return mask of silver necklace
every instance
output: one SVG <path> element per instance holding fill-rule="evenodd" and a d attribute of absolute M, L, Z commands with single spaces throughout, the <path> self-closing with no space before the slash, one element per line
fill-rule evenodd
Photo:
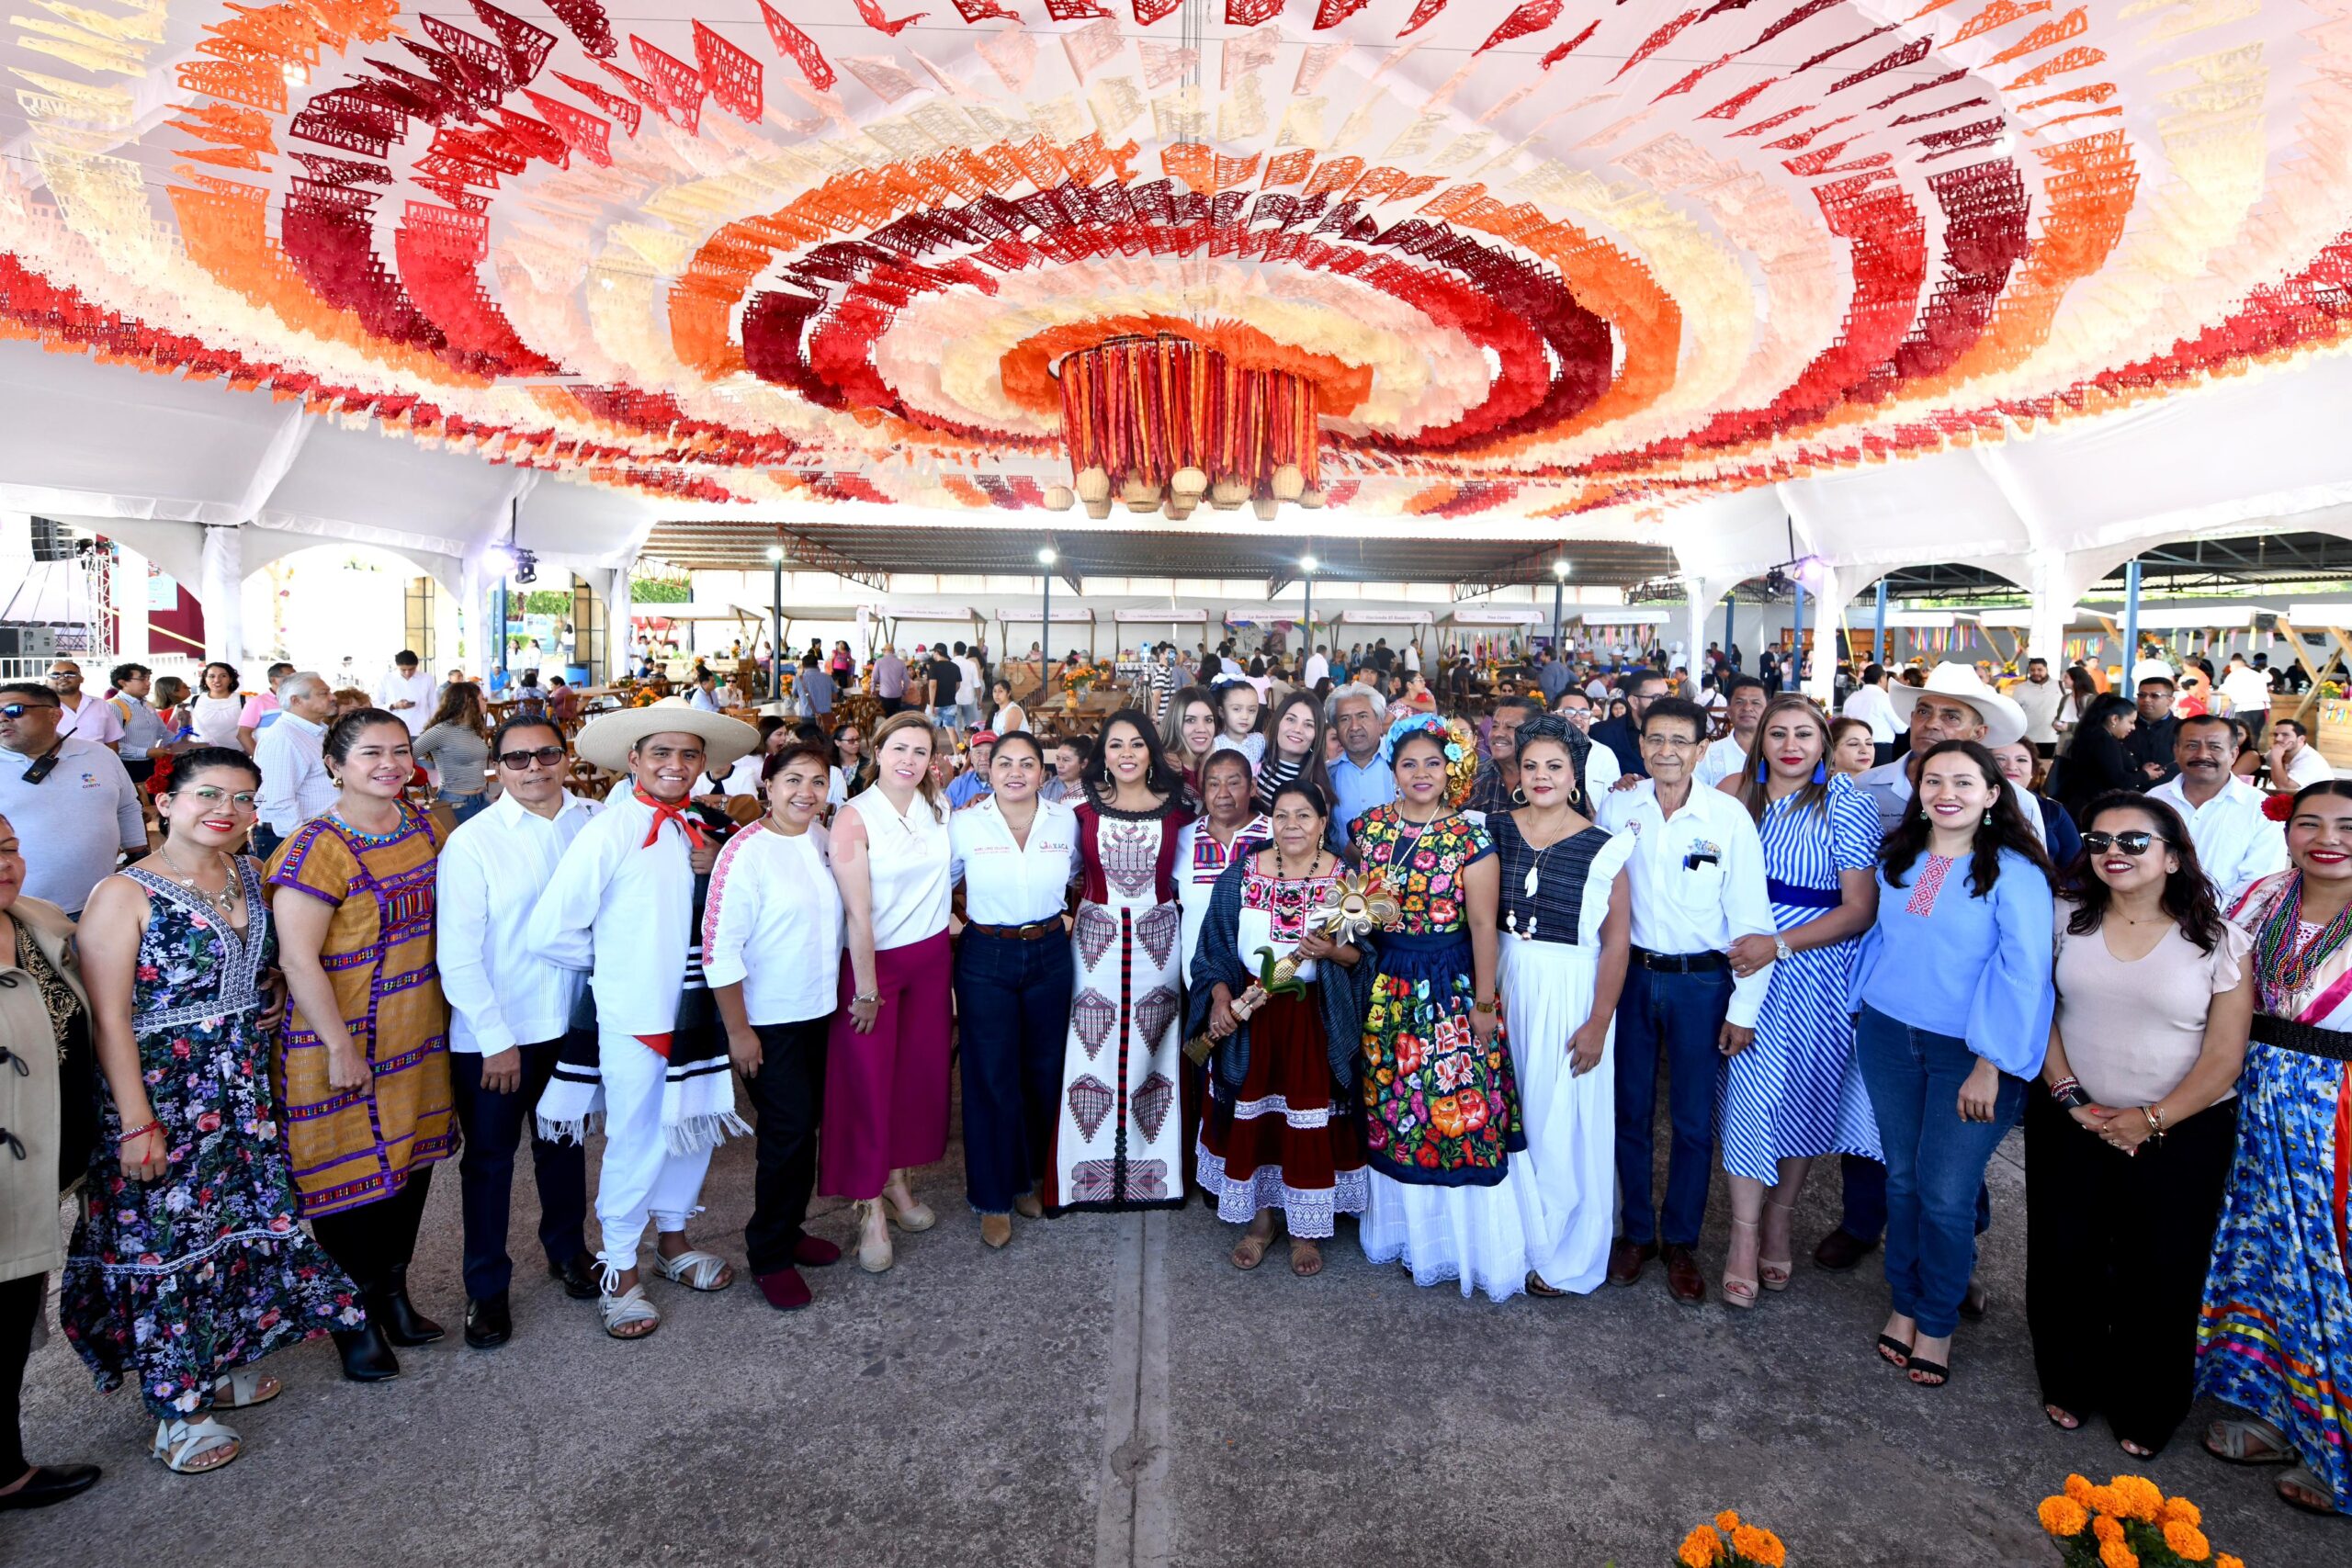
<path fill-rule="evenodd" d="M 214 908 L 225 918 L 232 916 L 238 899 L 239 881 L 224 852 L 217 850 L 211 852 L 223 874 L 223 886 L 218 893 L 201 887 L 196 874 L 179 874 L 179 868 L 166 853 L 159 852 L 156 858 L 171 868 L 170 880 L 197 896 Z"/>

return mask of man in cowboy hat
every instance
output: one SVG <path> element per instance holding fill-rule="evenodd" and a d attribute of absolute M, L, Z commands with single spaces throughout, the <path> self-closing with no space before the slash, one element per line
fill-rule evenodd
<path fill-rule="evenodd" d="M 2161 659 L 2143 659 L 2132 669 L 2132 684 L 2139 721 L 2123 744 L 2142 771 L 2143 789 L 2170 780 L 2178 771 L 2175 756 L 2179 719 L 2172 713 L 2178 682 L 2173 668 Z"/>
<path fill-rule="evenodd" d="M 597 1015 L 592 1053 L 570 1040 L 537 1111 L 541 1128 L 553 1135 L 579 1136 L 601 1108 L 606 1137 L 595 1203 L 602 1236 L 602 1309 L 606 1333 L 620 1338 L 642 1337 L 661 1321 L 639 1282 L 638 1249 L 649 1214 L 658 1229 L 655 1272 L 696 1291 L 719 1291 L 733 1281 L 723 1259 L 688 1247 L 683 1228 L 697 1204 L 712 1149 L 729 1134 L 747 1130 L 736 1114 L 729 1061 L 701 976 L 695 851 L 707 841 L 690 798 L 706 770 L 723 773 L 759 743 L 752 727 L 673 699 L 601 715 L 579 732 L 576 751 L 597 767 L 627 776 L 567 848 L 531 917 L 527 940 L 542 956 L 567 968 L 588 971 Z"/>
<path fill-rule="evenodd" d="M 1897 684 L 1887 693 L 1896 722 L 1909 727 L 1909 753 L 1862 773 L 1855 780 L 1879 808 L 1883 833 L 1891 833 L 1911 806 L 1917 761 L 1935 745 L 1949 739 L 1973 740 L 1988 748 L 2018 742 L 2026 730 L 2026 715 L 2014 700 L 1992 688 L 1978 671 L 1962 661 L 1948 660 L 1930 671 L 1922 685 Z M 1886 1167 L 1880 1161 L 1848 1154 L 1841 1157 L 1843 1208 L 1840 1224 L 1815 1247 L 1815 1263 L 1833 1271 L 1850 1269 L 1879 1244 L 1886 1224 Z M 2012 781 L 2007 785 L 2022 818 L 2039 839 L 2045 833 L 2039 803 Z M 1984 1298 L 1973 1280 L 1962 1309 L 1971 1318 L 1982 1316 Z M 1977 1229 L 1989 1223 L 1989 1201 L 1980 1189 Z"/>

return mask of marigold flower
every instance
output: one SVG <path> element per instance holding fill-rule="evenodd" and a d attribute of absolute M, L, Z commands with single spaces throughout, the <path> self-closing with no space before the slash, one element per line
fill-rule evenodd
<path fill-rule="evenodd" d="M 2069 1539 L 2080 1533 L 2088 1522 L 2088 1513 L 2079 1503 L 2071 1497 L 2061 1495 L 2045 1498 L 2038 1508 L 2039 1522 L 2048 1534 L 2061 1540 Z"/>
<path fill-rule="evenodd" d="M 1784 1568 L 1785 1550 L 1781 1541 L 1771 1532 L 1761 1528 L 1741 1525 L 1732 1530 L 1732 1542 L 1734 1552 L 1763 1568 Z"/>
<path fill-rule="evenodd" d="M 1736 1512 L 1732 1510 L 1723 1510 L 1714 1517 L 1714 1526 L 1721 1530 L 1728 1533 L 1740 1528 L 1741 1521 Z"/>
<path fill-rule="evenodd" d="M 2165 1501 L 2162 1491 L 2144 1477 L 2134 1475 L 2121 1475 L 2111 1478 L 2110 1488 L 2121 1502 L 2120 1512 L 2124 1517 L 2151 1522 L 2155 1521 Z"/>
<path fill-rule="evenodd" d="M 2080 1506 L 2088 1507 L 2092 1484 L 2082 1475 L 2070 1473 L 2065 1479 L 2063 1488 L 2064 1495 Z"/>
<path fill-rule="evenodd" d="M 2122 1540 L 2124 1533 L 2122 1527 L 2113 1517 L 2103 1514 L 2092 1519 L 2092 1529 L 2095 1537 L 2102 1545 L 2114 1544 Z"/>
<path fill-rule="evenodd" d="M 1678 1561 L 1685 1568 L 1710 1568 L 1717 1562 L 1721 1552 L 1721 1542 L 1714 1531 L 1705 1525 L 1693 1529 L 1682 1542 L 1677 1553 Z"/>
<path fill-rule="evenodd" d="M 2165 1523 L 2163 1530 L 2165 1544 L 2177 1556 L 2188 1562 L 2203 1562 L 2211 1553 L 2209 1540 L 2195 1525 L 2177 1520 Z"/>
<path fill-rule="evenodd" d="M 2215 1561 L 2215 1568 L 2246 1568 L 2242 1560 L 2231 1554 L 2224 1553 L 2219 1555 Z"/>
<path fill-rule="evenodd" d="M 2104 1544 L 2100 1550 L 2099 1558 L 2104 1568 L 2139 1568 L 2139 1557 L 2129 1546 L 2120 1540 Z"/>
<path fill-rule="evenodd" d="M 2110 1486 L 2090 1485 L 2082 1500 L 2084 1506 L 2096 1514 L 2113 1517 L 2122 1517 L 2124 1504 L 2119 1495 Z"/>
<path fill-rule="evenodd" d="M 2201 1510 L 2184 1495 L 2166 1499 L 2160 1512 L 2158 1522 L 2180 1522 L 2194 1526 L 2201 1525 Z"/>

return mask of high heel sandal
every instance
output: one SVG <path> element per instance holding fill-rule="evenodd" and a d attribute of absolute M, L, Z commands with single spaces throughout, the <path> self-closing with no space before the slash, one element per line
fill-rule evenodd
<path fill-rule="evenodd" d="M 1768 1259 L 1760 1257 L 1760 1235 L 1758 1268 L 1760 1281 L 1764 1289 L 1777 1292 L 1788 1290 L 1792 1277 L 1793 1258 Z M 1783 1204 L 1768 1201 L 1768 1208 L 1778 1210 L 1790 1216 L 1790 1235 L 1793 1233 L 1793 1215 L 1797 1205 L 1793 1203 Z"/>
<path fill-rule="evenodd" d="M 1722 1283 L 1723 1295 L 1727 1305 L 1738 1309 L 1752 1309 L 1757 1303 L 1758 1280 L 1755 1274 L 1739 1275 L 1732 1271 L 1727 1259 Z M 1735 1219 L 1731 1222 L 1735 1234 L 1735 1251 L 1737 1233 L 1743 1229 L 1750 1233 L 1758 1233 L 1758 1222 Z"/>

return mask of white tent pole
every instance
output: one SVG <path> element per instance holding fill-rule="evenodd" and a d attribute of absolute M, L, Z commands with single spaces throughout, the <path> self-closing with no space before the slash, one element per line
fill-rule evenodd
<path fill-rule="evenodd" d="M 242 608 L 243 567 L 241 525 L 205 525 L 203 532 L 200 593 L 205 622 L 205 652 L 208 660 L 223 661 L 242 669 L 244 652 Z"/>

